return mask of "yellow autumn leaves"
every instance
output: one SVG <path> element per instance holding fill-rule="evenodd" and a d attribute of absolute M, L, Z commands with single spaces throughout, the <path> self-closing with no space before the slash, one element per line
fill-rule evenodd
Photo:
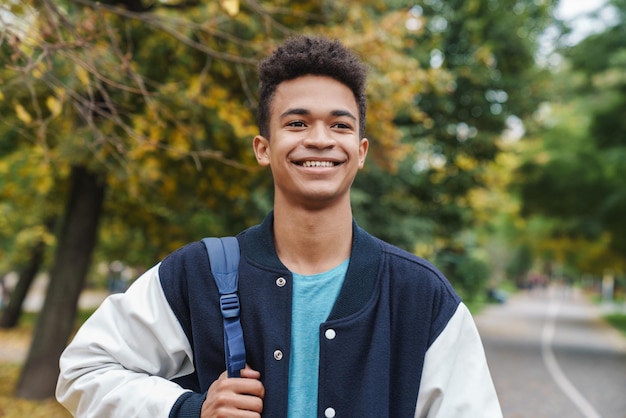
<path fill-rule="evenodd" d="M 24 123 L 28 125 L 32 122 L 32 118 L 31 116 L 22 105 L 18 103 L 18 104 L 15 105 L 15 112 L 18 119 Z"/>
<path fill-rule="evenodd" d="M 45 100 L 45 104 L 50 113 L 51 119 L 60 115 L 62 111 L 62 102 L 56 97 L 52 96 L 48 96 Z M 27 125 L 33 124 L 33 117 L 26 109 L 22 104 L 16 103 L 14 106 L 15 115 L 20 121 Z M 0 100 L 2 100 L 1 96 Z"/>
<path fill-rule="evenodd" d="M 232 17 L 236 16 L 239 12 L 239 1 L 237 0 L 220 0 L 220 6 Z"/>

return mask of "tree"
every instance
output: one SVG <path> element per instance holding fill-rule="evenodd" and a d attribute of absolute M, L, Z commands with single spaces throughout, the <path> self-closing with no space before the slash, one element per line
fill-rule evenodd
<path fill-rule="evenodd" d="M 21 315 L 23 303 L 33 282 L 43 263 L 45 246 L 45 242 L 41 240 L 34 244 L 29 253 L 29 258 L 25 265 L 18 271 L 18 281 L 10 296 L 7 306 L 3 308 L 0 320 L 0 328 L 12 328 L 17 325 Z"/>
<path fill-rule="evenodd" d="M 421 76 L 418 94 L 414 96 L 411 105 L 395 115 L 395 122 L 402 130 L 402 157 L 391 172 L 369 167 L 355 182 L 355 211 L 362 224 L 379 236 L 422 255 L 434 256 L 440 251 L 442 260 L 454 260 L 455 264 L 442 261 L 441 267 L 459 289 L 470 294 L 481 291 L 482 277 L 476 286 L 470 281 L 464 282 L 452 265 L 469 265 L 485 258 L 481 253 L 479 238 L 466 239 L 468 232 L 478 233 L 478 225 L 494 221 L 495 216 L 480 219 L 482 193 L 490 184 L 490 171 L 501 152 L 507 152 L 505 136 L 508 124 L 530 116 L 546 97 L 545 82 L 548 73 L 537 66 L 534 59 L 538 46 L 538 36 L 552 21 L 551 14 L 556 2 L 512 1 L 499 2 L 459 1 L 447 2 L 432 0 L 411 8 L 405 24 L 412 31 L 405 51 L 425 70 L 414 77 Z M 494 209 L 502 209 L 502 202 L 496 202 Z"/>
<path fill-rule="evenodd" d="M 44 304 L 37 322 L 31 347 L 17 387 L 17 395 L 21 397 L 39 399 L 47 397 L 54 392 L 58 375 L 58 367 L 49 366 L 56 363 L 73 330 L 73 319 L 76 313 L 78 298 L 83 287 L 92 251 L 95 245 L 99 219 L 106 188 L 102 178 L 88 171 L 84 167 L 74 166 L 71 172 L 71 187 L 60 234 L 55 258 L 50 273 L 50 280 Z M 57 319 L 55 323 L 48 318 Z M 63 320 L 70 317 L 72 321 Z"/>
<path fill-rule="evenodd" d="M 624 254 L 626 256 L 626 223 L 622 214 L 626 212 L 626 195 L 622 184 L 626 174 L 622 161 L 626 153 L 626 126 L 623 121 L 626 110 L 626 79 L 623 75 L 626 53 L 626 32 L 623 27 L 626 5 L 619 0 L 612 3 L 619 22 L 600 33 L 590 36 L 578 44 L 565 48 L 562 52 L 568 65 L 556 75 L 562 82 L 558 84 L 564 103 L 553 103 L 552 122 L 542 134 L 544 141 L 535 158 L 529 158 L 519 171 L 520 179 L 518 183 L 523 201 L 523 211 L 526 216 L 541 216 L 551 219 L 551 237 L 566 254 L 561 257 L 582 272 L 600 275 L 607 267 L 619 272 L 625 272 Z"/>
<path fill-rule="evenodd" d="M 269 183 L 259 177 L 248 142 L 254 133 L 254 72 L 257 59 L 296 27 L 343 38 L 349 45 L 388 58 L 373 68 L 395 65 L 396 77 L 415 67 L 388 35 L 403 31 L 396 24 L 405 12 L 387 13 L 374 2 L 347 9 L 340 5 L 302 2 L 291 9 L 267 7 L 254 2 L 161 2 L 68 0 L 63 2 L 36 0 L 11 3 L 12 19 L 8 20 L 2 41 L 2 89 L 0 135 L 14 139 L 13 148 L 22 149 L 21 140 L 28 137 L 28 146 L 40 155 L 48 170 L 48 190 L 42 194 L 52 212 L 64 219 L 58 230 L 45 305 L 37 323 L 33 343 L 19 383 L 18 395 L 35 399 L 51 395 L 58 370 L 56 360 L 72 330 L 78 295 L 82 289 L 100 224 L 104 225 L 102 256 L 128 255 L 139 264 L 162 255 L 198 236 L 199 225 L 203 235 L 232 233 L 257 219 L 268 206 Z M 405 104 L 386 102 L 371 107 L 378 124 L 371 130 L 382 139 L 378 157 L 391 162 L 400 138 L 393 123 L 394 111 Z M 382 82 L 373 76 L 374 83 L 394 98 L 409 97 L 406 87 Z M 2 184 L 5 190 L 13 188 L 14 180 Z M 248 191 L 255 186 L 260 190 L 248 198 Z M 110 231 L 123 231 L 120 241 Z M 15 169 L 16 163 L 8 159 L 8 169 Z"/>
<path fill-rule="evenodd" d="M 13 128 L 4 134 L 2 144 L 3 157 L 0 161 L 0 229 L 2 233 L 0 241 L 0 268 L 4 271 L 17 270 L 19 279 L 10 296 L 8 303 L 3 310 L 0 322 L 1 327 L 10 328 L 16 326 L 22 312 L 22 305 L 34 280 L 45 260 L 45 247 L 54 241 L 53 231 L 56 214 L 48 196 L 54 192 L 50 169 L 42 152 L 30 144 L 18 143 L 14 140 L 17 129 Z"/>
<path fill-rule="evenodd" d="M 57 359 L 72 331 L 78 297 L 83 286 L 102 211 L 108 175 L 120 180 L 136 178 L 126 175 L 125 171 L 140 171 L 135 175 L 154 178 L 156 159 L 147 157 L 143 151 L 166 150 L 177 159 L 198 157 L 200 152 L 188 149 L 187 144 L 175 144 L 189 127 L 180 125 L 176 117 L 158 113 L 169 109 L 150 106 L 159 90 L 143 84 L 156 81 L 140 72 L 118 70 L 132 61 L 116 47 L 129 51 L 130 45 L 122 45 L 134 37 L 125 38 L 120 29 L 139 32 L 145 29 L 132 22 L 122 22 L 122 17 L 140 17 L 129 13 L 145 12 L 132 5 L 127 9 L 100 8 L 95 2 L 84 7 L 70 1 L 62 11 L 54 2 L 39 2 L 39 14 L 32 13 L 36 31 L 14 31 L 7 45 L 10 50 L 11 65 L 4 74 L 14 73 L 8 84 L 21 134 L 32 132 L 38 148 L 48 153 L 49 161 L 58 169 L 57 176 L 51 176 L 54 184 L 60 184 L 70 171 L 64 220 L 59 232 L 56 255 L 50 271 L 50 280 L 45 304 L 36 326 L 33 342 L 18 385 L 17 395 L 30 398 L 46 397 L 52 395 L 58 372 Z M 162 141 L 159 136 L 167 131 L 143 134 L 142 129 L 132 125 L 143 121 L 133 121 L 131 114 L 151 110 L 153 125 L 144 124 L 146 130 L 178 124 L 184 130 L 171 141 Z M 220 151 L 208 155 L 227 162 Z M 7 131 L 16 130 L 12 124 L 6 124 Z M 103 46 L 113 50 L 110 54 L 102 50 Z M 234 61 L 245 61 L 234 56 Z"/>

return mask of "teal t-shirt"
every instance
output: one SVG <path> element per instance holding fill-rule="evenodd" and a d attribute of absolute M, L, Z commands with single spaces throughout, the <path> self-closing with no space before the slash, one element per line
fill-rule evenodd
<path fill-rule="evenodd" d="M 291 349 L 289 377 L 288 418 L 316 418 L 317 412 L 319 353 L 319 330 L 320 324 L 326 321 L 338 296 L 346 275 L 349 258 L 340 265 L 326 272 L 308 276 L 293 274 Z"/>

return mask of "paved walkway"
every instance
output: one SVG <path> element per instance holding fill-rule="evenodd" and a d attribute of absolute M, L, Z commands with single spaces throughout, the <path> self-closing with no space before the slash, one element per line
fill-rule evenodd
<path fill-rule="evenodd" d="M 503 305 L 491 306 L 475 318 L 484 343 L 488 361 L 500 400 L 505 418 L 626 418 L 626 338 L 601 319 L 602 308 L 592 304 L 579 292 L 563 288 L 555 288 L 544 291 L 520 292 Z"/>
<path fill-rule="evenodd" d="M 17 334 L 11 331 L 7 331 L 0 329 L 0 361 L 17 363 L 25 361 L 31 336 L 26 334 Z M 46 282 L 40 279 L 34 283 L 32 288 L 24 302 L 24 310 L 28 312 L 37 312 L 42 307 Z M 108 294 L 106 291 L 98 290 L 86 290 L 81 293 L 79 300 L 79 308 L 84 309 L 89 309 L 97 307 L 105 299 Z"/>
<path fill-rule="evenodd" d="M 41 308 L 45 295 L 47 283 L 46 278 L 40 275 L 35 281 L 31 287 L 23 305 L 23 309 L 28 312 L 38 312 Z M 86 289 L 81 294 L 79 300 L 79 309 L 89 309 L 97 307 L 105 299 L 108 294 L 107 290 L 98 290 Z"/>

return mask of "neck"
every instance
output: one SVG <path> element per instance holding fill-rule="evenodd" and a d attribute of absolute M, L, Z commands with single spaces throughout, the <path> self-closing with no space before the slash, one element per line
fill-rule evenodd
<path fill-rule="evenodd" d="M 340 206 L 314 210 L 298 207 L 276 205 L 274 209 L 274 236 L 277 253 L 281 261 L 288 269 L 299 274 L 308 275 L 320 273 L 329 270 L 338 265 L 350 256 L 352 241 L 352 215 L 351 208 L 349 204 Z"/>

